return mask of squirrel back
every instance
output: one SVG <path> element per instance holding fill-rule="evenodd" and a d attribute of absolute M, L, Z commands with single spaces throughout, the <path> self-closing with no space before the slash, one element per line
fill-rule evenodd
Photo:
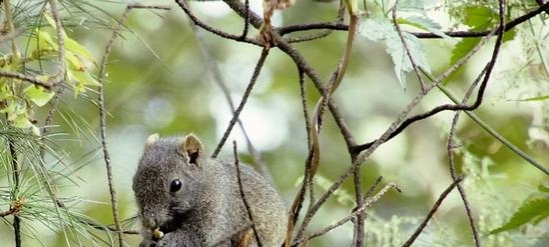
<path fill-rule="evenodd" d="M 148 138 L 145 145 L 145 150 L 133 179 L 133 188 L 143 229 L 142 235 L 144 239 L 140 246 L 177 246 L 200 247 L 216 246 L 231 247 L 257 246 L 247 211 L 241 196 L 234 162 L 210 158 L 204 154 L 202 143 L 194 136 L 160 138 L 155 134 Z M 248 166 L 240 166 L 242 188 L 249 206 L 261 244 L 265 247 L 280 246 L 284 239 L 287 218 L 284 205 L 279 195 L 267 180 Z"/>

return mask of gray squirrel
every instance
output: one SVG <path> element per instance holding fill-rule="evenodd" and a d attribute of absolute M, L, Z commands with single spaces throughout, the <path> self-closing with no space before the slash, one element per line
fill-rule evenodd
<path fill-rule="evenodd" d="M 139 247 L 209 247 L 213 246 L 226 247 L 246 247 L 258 246 L 249 216 L 241 196 L 234 162 L 213 159 L 205 155 L 201 141 L 195 136 L 191 134 L 181 137 L 160 138 L 158 134 L 153 134 L 146 140 L 144 153 L 139 162 L 133 181 L 133 189 L 138 207 L 142 228 L 143 240 Z M 286 232 L 287 219 L 284 204 L 279 195 L 266 179 L 247 166 L 240 166 L 242 187 L 254 221 L 254 227 L 263 247 L 278 247 L 283 243 Z"/>

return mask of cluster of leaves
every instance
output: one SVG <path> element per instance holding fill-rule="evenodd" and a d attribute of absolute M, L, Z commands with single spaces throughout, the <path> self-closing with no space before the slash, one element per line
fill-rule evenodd
<path fill-rule="evenodd" d="M 42 16 L 49 25 L 36 28 L 24 39 L 25 55 L 20 56 L 17 42 L 12 41 L 13 53 L 3 54 L 2 67 L 6 72 L 19 73 L 33 77 L 37 80 L 31 83 L 19 78 L 2 77 L 2 83 L 0 89 L 0 98 L 1 106 L 0 113 L 7 114 L 7 124 L 20 129 L 31 129 L 35 135 L 41 135 L 33 115 L 34 107 L 43 107 L 56 95 L 50 84 L 60 76 L 66 84 L 71 86 L 76 96 L 84 92 L 91 86 L 97 87 L 99 84 L 93 75 L 95 64 L 93 57 L 89 51 L 76 41 L 67 36 L 65 30 L 59 30 L 63 38 L 64 47 L 60 47 L 55 22 L 49 14 L 43 12 Z M 60 49 L 63 49 L 64 63 L 58 64 Z M 56 71 L 67 72 L 63 75 L 58 75 Z M 53 72 L 47 68 L 56 68 Z M 67 67 L 59 68 L 63 64 Z"/>
<path fill-rule="evenodd" d="M 13 231 L 10 235 L 15 236 L 16 245 L 21 246 L 21 236 L 31 236 L 37 244 L 46 245 L 41 238 L 45 228 L 60 234 L 65 245 L 75 242 L 86 245 L 83 241 L 95 242 L 98 238 L 92 231 L 93 220 L 76 212 L 72 207 L 79 201 L 60 195 L 60 188 L 68 182 L 71 186 L 75 186 L 74 174 L 89 161 L 71 157 L 56 143 L 49 139 L 57 136 L 46 131 L 51 127 L 55 111 L 59 109 L 57 103 L 63 91 L 73 91 L 75 98 L 100 86 L 94 75 L 97 66 L 91 53 L 81 44 L 67 34 L 60 15 L 56 6 L 46 1 L 0 1 L 4 26 L 2 40 L 6 48 L 0 51 L 2 55 L 0 62 L 0 113 L 3 117 L 0 121 L 0 189 L 0 212 L 2 223 L 8 225 Z M 39 119 L 39 114 L 46 112 L 46 119 Z M 5 232 L 0 232 L 5 237 Z"/>
<path fill-rule="evenodd" d="M 85 216 L 74 213 L 64 206 L 71 200 L 58 200 L 55 183 L 61 179 L 73 180 L 74 164 L 64 164 L 65 160 L 53 150 L 53 145 L 44 143 L 48 136 L 40 136 L 40 125 L 34 118 L 34 112 L 38 108 L 49 110 L 56 107 L 47 107 L 59 94 L 54 91 L 70 88 L 76 97 L 99 85 L 93 73 L 96 64 L 91 53 L 77 41 L 67 35 L 66 30 L 58 30 L 55 18 L 41 10 L 38 17 L 45 25 L 27 26 L 23 42 L 11 41 L 12 50 L 4 52 L 0 72 L 0 112 L 5 114 L 7 122 L 3 123 L 1 161 L 9 181 L 9 188 L 0 193 L 0 205 L 19 211 L 18 215 L 29 221 L 41 221 L 53 231 L 63 230 L 66 245 L 75 240 L 82 245 L 82 239 L 97 237 L 88 231 L 90 227 L 102 227 Z M 446 39 L 450 37 L 447 29 L 430 17 L 429 12 L 437 8 L 446 8 L 456 27 L 470 32 L 490 30 L 498 25 L 497 1 L 448 1 L 437 7 L 438 1 L 428 0 L 393 1 L 376 0 L 364 2 L 364 5 L 374 3 L 375 7 L 363 19 L 358 33 L 371 41 L 384 43 L 394 64 L 394 70 L 397 79 L 403 89 L 407 88 L 406 75 L 415 70 L 414 64 L 425 73 L 430 74 L 432 70 L 424 44 L 418 36 L 410 32 L 399 32 L 397 26 L 410 31 L 419 31 Z M 482 234 L 487 233 L 494 235 L 516 230 L 525 225 L 535 225 L 549 216 L 546 209 L 549 205 L 549 189 L 542 185 L 530 198 L 523 203 L 507 222 L 492 222 L 488 228 L 482 228 Z M 399 246 L 404 239 L 403 235 L 411 224 L 416 225 L 421 219 L 414 217 L 396 216 L 387 221 L 377 217 L 374 212 L 369 213 L 365 224 L 371 227 L 365 237 L 370 243 L 386 246 Z M 449 64 L 454 64 L 480 43 L 480 37 L 459 39 L 453 49 Z M 509 1 L 507 20 L 512 20 L 515 14 L 537 7 L 533 2 Z M 482 167 L 481 162 L 471 162 L 463 166 L 469 177 L 465 179 L 465 184 L 478 178 L 488 180 L 493 176 L 489 173 L 481 175 L 475 168 Z M 356 206 L 353 194 L 340 189 L 332 194 L 342 206 L 352 208 Z M 329 191 L 335 182 L 319 174 L 314 179 L 314 183 L 325 191 Z M 469 195 L 486 193 L 494 198 L 498 193 L 487 193 L 484 187 L 472 186 L 467 188 Z M 506 42 L 517 37 L 516 30 L 512 29 L 505 34 Z M 44 150 L 50 154 L 52 162 L 46 162 L 40 150 Z M 13 176 L 20 171 L 24 173 L 18 185 Z M 547 100 L 546 95 L 528 99 L 538 101 Z M 25 55 L 21 56 L 18 47 L 25 47 Z M 20 134 L 30 129 L 34 135 Z M 481 211 L 481 217 L 489 217 L 489 213 Z M 51 85 L 60 78 L 63 83 Z M 39 230 L 28 229 L 32 235 Z M 58 222 L 58 226 L 52 226 L 51 222 Z M 14 147 L 16 154 L 11 152 L 10 147 Z M 447 243 L 440 246 L 448 246 L 453 243 Z M 504 214 L 498 211 L 498 217 Z M 105 241 L 107 245 L 114 241 Z M 356 11 L 356 0 L 353 6 Z"/>

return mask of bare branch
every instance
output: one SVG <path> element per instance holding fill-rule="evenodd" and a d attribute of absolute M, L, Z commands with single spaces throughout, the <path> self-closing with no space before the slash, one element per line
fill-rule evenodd
<path fill-rule="evenodd" d="M 20 27 L 13 30 L 6 34 L 0 35 L 0 43 L 3 43 L 7 41 L 10 41 L 18 37 L 25 32 L 25 28 Z"/>
<path fill-rule="evenodd" d="M 260 74 L 262 68 L 267 57 L 269 53 L 269 49 L 263 49 L 259 59 L 254 70 L 252 77 L 242 97 L 241 101 L 233 115 L 233 117 L 230 121 L 228 126 L 216 148 L 212 155 L 214 158 L 218 155 L 222 148 L 224 144 L 228 138 L 242 111 Z"/>
<path fill-rule="evenodd" d="M 356 210 L 347 216 L 334 223 L 323 229 L 306 237 L 305 239 L 301 239 L 295 242 L 292 246 L 296 246 L 305 241 L 308 241 L 319 236 L 321 236 L 330 231 L 340 226 L 356 217 L 358 215 L 362 213 L 376 202 L 380 200 L 383 195 L 387 193 L 389 189 L 395 189 L 400 193 L 402 192 L 401 188 L 397 185 L 393 183 L 390 183 L 386 185 L 385 184 L 384 188 L 371 198 L 367 199 L 361 207 L 356 208 Z"/>
<path fill-rule="evenodd" d="M 194 32 L 203 57 L 206 63 L 207 67 L 211 73 L 213 77 L 214 81 L 220 89 L 226 100 L 232 113 L 236 112 L 236 107 L 233 101 L 230 96 L 230 92 L 226 82 L 223 78 L 220 71 L 211 54 L 207 43 L 204 37 L 196 24 L 192 21 L 189 22 L 191 28 Z M 254 163 L 259 169 L 259 170 L 263 176 L 273 183 L 274 183 L 271 173 L 260 153 L 256 149 L 253 144 L 241 120 L 237 119 L 238 125 L 244 136 L 246 140 L 247 148 L 249 152 L 252 156 Z M 248 31 L 244 31 L 243 37 L 245 37 L 245 33 Z"/>
<path fill-rule="evenodd" d="M 195 16 L 190 9 L 186 0 L 175 0 L 181 8 L 189 17 L 196 25 L 210 32 L 219 36 L 230 40 L 241 41 L 247 43 L 253 44 L 259 46 L 264 46 L 260 41 L 256 39 L 252 39 L 245 37 L 242 35 L 234 35 L 214 28 L 206 24 Z M 244 7 L 243 13 L 251 13 L 251 9 Z"/>
<path fill-rule="evenodd" d="M 412 245 L 415 240 L 424 229 L 429 221 L 437 211 L 440 206 L 444 200 L 447 196 L 453 189 L 455 187 L 461 182 L 463 178 L 462 177 L 458 177 L 445 191 L 443 191 L 424 220 L 418 227 L 416 230 L 410 237 L 402 246 L 403 247 L 408 247 Z"/>
<path fill-rule="evenodd" d="M 129 4 L 114 29 L 105 49 L 100 66 L 100 70 L 98 76 L 98 80 L 101 85 L 99 88 L 99 94 L 98 98 L 100 121 L 101 145 L 102 143 L 103 156 L 107 172 L 107 176 L 109 191 L 111 199 L 111 204 L 115 227 L 115 231 L 118 236 L 118 243 L 120 247 L 124 246 L 123 233 L 121 229 L 117 203 L 116 191 L 114 187 L 111 161 L 107 143 L 106 116 L 106 111 L 104 95 L 105 93 L 105 83 L 106 65 L 113 46 L 124 21 L 125 21 L 129 13 L 133 9 L 157 9 L 166 10 L 170 8 L 166 7 L 151 5 Z"/>
<path fill-rule="evenodd" d="M 317 23 L 312 23 L 286 26 L 275 29 L 282 35 L 289 34 L 289 33 L 322 29 L 336 30 L 341 31 L 347 31 L 350 27 L 345 24 L 334 22 L 321 22 Z M 536 0 L 540 7 L 508 22 L 504 30 L 506 32 L 525 22 L 543 12 L 549 11 L 549 2 L 543 3 L 542 0 Z M 450 37 L 464 38 L 485 37 L 498 28 L 484 31 L 449 31 L 443 33 Z M 413 35 L 419 38 L 429 39 L 438 38 L 443 38 L 436 34 L 424 32 L 409 32 Z"/>
<path fill-rule="evenodd" d="M 235 166 L 238 184 L 240 195 L 245 207 L 248 217 L 252 224 L 251 227 L 252 227 L 256 242 L 258 247 L 262 247 L 261 239 L 260 238 L 257 231 L 255 221 L 248 202 L 245 195 L 242 181 L 240 167 L 237 150 L 237 146 L 236 141 L 233 141 L 233 153 L 235 161 Z"/>

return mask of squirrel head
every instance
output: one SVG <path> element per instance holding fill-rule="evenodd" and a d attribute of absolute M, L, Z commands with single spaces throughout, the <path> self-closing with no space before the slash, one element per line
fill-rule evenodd
<path fill-rule="evenodd" d="M 133 189 L 139 210 L 139 214 L 143 227 L 152 232 L 160 230 L 165 233 L 171 232 L 178 228 L 184 220 L 187 213 L 193 210 L 204 188 L 203 167 L 205 160 L 202 144 L 198 138 L 191 134 L 184 137 L 178 137 L 160 138 L 158 134 L 152 134 L 146 141 L 143 155 L 139 162 L 137 170 L 133 178 Z"/>

